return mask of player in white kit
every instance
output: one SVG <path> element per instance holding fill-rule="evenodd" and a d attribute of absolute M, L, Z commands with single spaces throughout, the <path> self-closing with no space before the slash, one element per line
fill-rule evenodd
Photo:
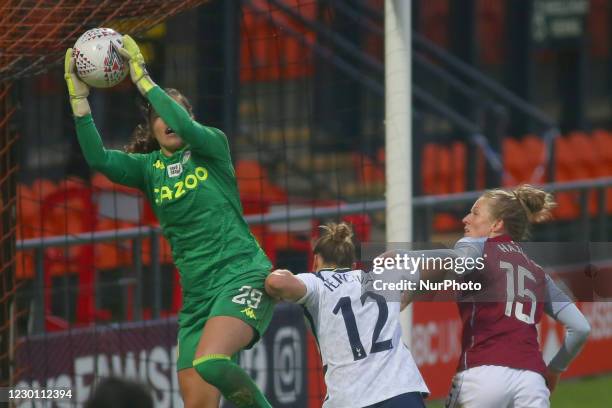
<path fill-rule="evenodd" d="M 350 227 L 345 223 L 333 224 L 323 226 L 323 233 L 314 246 L 314 273 L 293 274 L 286 270 L 276 270 L 269 275 L 266 281 L 266 291 L 274 298 L 302 304 L 318 343 L 323 361 L 327 394 L 323 404 L 323 408 L 353 408 L 357 407 L 380 408 L 424 408 L 423 395 L 430 393 L 408 349 L 402 342 L 399 318 L 400 302 L 387 302 L 383 296 L 372 292 L 362 292 L 362 282 L 366 274 L 360 270 L 354 270 L 355 250 Z"/>

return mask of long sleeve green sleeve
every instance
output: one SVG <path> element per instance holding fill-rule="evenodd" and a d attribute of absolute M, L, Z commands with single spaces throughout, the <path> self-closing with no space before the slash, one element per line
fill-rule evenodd
<path fill-rule="evenodd" d="M 107 176 L 112 181 L 126 186 L 144 189 L 144 169 L 145 155 L 141 154 L 131 154 L 116 150 L 109 150 L 104 148 L 101 138 L 90 114 L 80 117 L 76 117 L 75 121 L 78 140 L 85 158 L 91 168 L 100 172 Z"/>
<path fill-rule="evenodd" d="M 171 97 L 166 94 L 159 86 L 156 86 L 145 95 L 155 110 L 168 126 L 174 130 L 191 148 L 194 153 L 211 158 L 230 161 L 229 147 L 227 139 L 221 130 L 211 127 L 204 126 L 195 121 L 185 109 Z"/>

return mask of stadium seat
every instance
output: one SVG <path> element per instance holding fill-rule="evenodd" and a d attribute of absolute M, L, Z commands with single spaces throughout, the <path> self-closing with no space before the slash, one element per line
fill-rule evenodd
<path fill-rule="evenodd" d="M 526 181 L 533 184 L 543 184 L 546 180 L 546 166 L 545 159 L 546 161 L 545 143 L 539 136 L 529 134 L 522 139 L 522 149 L 526 156 L 527 167 L 529 175 Z"/>
<path fill-rule="evenodd" d="M 359 182 L 365 184 L 370 185 L 374 184 L 385 183 L 385 173 L 384 166 L 377 162 L 371 159 L 368 155 L 359 153 L 353 153 L 352 156 L 353 165 Z"/>
<path fill-rule="evenodd" d="M 528 181 L 531 175 L 529 169 L 528 156 L 524 150 L 525 150 L 519 141 L 511 137 L 507 137 L 503 141 L 502 155 L 505 169 L 507 170 L 515 181 L 515 184 Z"/>
<path fill-rule="evenodd" d="M 17 216 L 17 229 L 18 239 L 29 239 L 52 235 L 52 231 L 45 230 L 45 226 L 48 222 L 48 217 L 42 211 L 42 202 L 46 196 L 52 193 L 57 189 L 57 185 L 51 180 L 42 178 L 35 180 L 31 186 L 20 184 L 17 190 L 18 197 Z M 22 251 L 16 258 L 17 278 L 22 279 L 30 279 L 34 277 L 34 250 L 29 251 Z"/>
<path fill-rule="evenodd" d="M 592 139 L 595 149 L 599 152 L 600 162 L 599 169 L 600 167 L 600 177 L 612 177 L 612 133 L 605 130 L 595 130 L 592 135 Z M 606 193 L 607 195 L 607 210 L 608 214 L 612 214 L 612 188 L 608 188 Z"/>
<path fill-rule="evenodd" d="M 371 232 L 372 224 L 370 216 L 366 214 L 350 214 L 352 215 L 347 215 L 342 218 L 343 221 L 351 225 L 357 241 L 362 242 L 367 242 L 371 240 Z"/>
<path fill-rule="evenodd" d="M 287 194 L 279 187 L 271 183 L 266 170 L 257 161 L 249 160 L 239 160 L 235 167 L 237 181 L 240 194 L 243 201 L 243 209 L 246 214 L 266 213 L 270 203 L 284 203 L 287 199 Z"/>
<path fill-rule="evenodd" d="M 557 161 L 556 166 L 556 181 L 567 181 L 584 180 L 593 178 L 596 173 L 594 169 L 597 165 L 589 155 L 589 152 L 592 148 L 589 139 L 583 134 L 574 133 L 567 137 L 561 137 L 556 139 L 556 157 Z M 596 191 L 591 191 L 588 197 L 588 210 L 591 215 L 597 214 L 597 200 Z M 578 208 L 579 215 L 579 192 L 565 192 L 558 195 L 562 197 L 572 197 L 571 201 L 576 201 Z M 561 211 L 565 216 L 574 212 L 572 211 Z M 562 203 L 569 202 L 567 198 L 563 198 Z"/>
<path fill-rule="evenodd" d="M 386 158 L 386 154 L 385 147 L 380 147 L 377 152 L 376 157 L 378 161 L 381 165 L 384 165 Z"/>
<path fill-rule="evenodd" d="M 608 164 L 612 164 L 612 132 L 604 130 L 595 130 L 592 135 L 592 139 L 594 146 L 600 154 L 601 158 Z"/>
<path fill-rule="evenodd" d="M 19 240 L 35 237 L 38 233 L 36 231 L 35 224 L 39 214 L 39 207 L 35 200 L 31 187 L 25 184 L 18 184 L 17 189 L 17 213 L 16 238 Z M 32 279 L 34 276 L 34 250 L 21 251 L 16 254 L 16 279 Z"/>
<path fill-rule="evenodd" d="M 451 165 L 451 151 L 447 146 L 439 145 L 437 151 L 435 165 L 436 174 L 435 177 L 435 186 L 434 188 L 435 194 L 447 194 L 452 193 L 452 185 L 451 181 L 454 176 Z"/>
<path fill-rule="evenodd" d="M 94 265 L 97 270 L 115 269 L 133 264 L 132 255 L 132 246 L 130 241 L 124 240 L 118 240 L 115 241 L 94 244 Z M 95 231 L 106 231 L 119 230 L 125 228 L 133 227 L 134 225 L 130 223 L 122 222 L 118 220 L 106 218 L 97 219 Z"/>
<path fill-rule="evenodd" d="M 113 269 L 133 264 L 132 255 L 132 242 L 127 240 L 117 242 L 96 244 L 96 269 Z M 96 230 L 102 231 L 107 230 L 117 230 L 131 228 L 141 225 L 158 226 L 158 222 L 149 203 L 142 199 L 138 203 L 138 214 L 128 219 L 122 219 L 99 215 L 97 222 Z M 101 194 L 111 194 L 119 201 L 132 197 L 142 198 L 142 193 L 136 189 L 113 183 L 101 173 L 95 173 L 91 180 L 95 197 Z M 161 237 L 158 263 L 164 264 L 172 263 L 171 251 L 166 240 Z M 144 266 L 151 265 L 150 250 L 150 240 L 146 237 L 142 242 L 142 261 Z"/>
<path fill-rule="evenodd" d="M 578 165 L 582 170 L 581 174 L 586 174 L 587 178 L 595 178 L 599 176 L 599 166 L 601 161 L 600 154 L 595 148 L 595 145 L 589 136 L 582 132 L 572 132 L 567 137 L 570 148 Z"/>
<path fill-rule="evenodd" d="M 569 144 L 563 136 L 555 139 L 555 182 L 572 181 L 571 168 L 574 161 Z M 580 211 L 576 194 L 571 192 L 555 193 L 555 199 L 558 205 L 555 209 L 553 213 L 556 219 L 565 220 L 573 219 L 578 216 Z"/>
<path fill-rule="evenodd" d="M 564 220 L 569 220 L 577 218 L 580 214 L 579 197 L 576 192 L 561 192 L 555 194 L 555 199 L 558 205 L 553 211 L 555 219 Z M 557 182 L 572 181 L 571 175 L 566 168 L 558 166 L 555 171 Z"/>
<path fill-rule="evenodd" d="M 438 148 L 436 144 L 432 143 L 428 143 L 423 147 L 421 164 L 422 182 L 422 190 L 425 195 L 435 194 L 436 172 L 436 168 L 437 152 Z"/>
<path fill-rule="evenodd" d="M 460 219 L 456 216 L 452 214 L 448 213 L 439 213 L 434 215 L 433 220 L 433 230 L 440 233 L 457 231 L 461 230 L 463 225 Z"/>
<path fill-rule="evenodd" d="M 451 172 L 452 176 L 450 180 L 451 186 L 451 192 L 456 193 L 465 191 L 467 171 L 466 166 L 467 149 L 465 143 L 458 141 L 452 143 L 450 147 L 451 157 Z"/>
<path fill-rule="evenodd" d="M 93 323 L 97 319 L 107 319 L 111 316 L 107 311 L 96 309 L 95 304 L 95 290 L 94 247 L 91 243 L 84 245 L 72 245 L 67 248 L 49 248 L 45 253 L 45 279 L 47 287 L 51 287 L 51 277 L 67 273 L 77 273 L 78 279 L 78 287 L 76 313 L 77 324 L 85 325 Z M 45 215 L 45 219 L 50 219 L 49 228 L 54 235 L 72 235 L 80 233 L 94 231 L 97 211 L 92 201 L 92 190 L 76 180 L 67 180 L 62 183 L 64 187 L 59 188 L 45 198 L 42 204 L 42 211 Z M 49 297 L 46 301 L 48 311 L 50 311 Z"/>

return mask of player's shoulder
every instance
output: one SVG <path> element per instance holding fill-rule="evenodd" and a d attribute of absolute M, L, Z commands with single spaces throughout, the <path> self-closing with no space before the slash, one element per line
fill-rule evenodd
<path fill-rule="evenodd" d="M 338 268 L 334 269 L 325 269 L 314 272 L 301 273 L 296 275 L 298 278 L 311 284 L 323 286 L 330 288 L 335 288 L 341 286 L 345 286 L 346 283 L 361 283 L 363 271 L 359 269 L 353 270 L 349 268 Z"/>
<path fill-rule="evenodd" d="M 324 281 L 324 279 L 323 275 L 319 272 L 303 272 L 295 274 L 295 277 L 302 280 L 306 280 L 314 282 L 320 281 Z"/>
<path fill-rule="evenodd" d="M 483 244 L 488 241 L 489 237 L 470 237 L 464 236 L 458 240 L 456 244 L 462 244 L 460 243 L 467 244 L 476 244 L 480 245 Z"/>
<path fill-rule="evenodd" d="M 484 243 L 485 252 L 489 253 L 510 254 L 525 255 L 521 244 L 513 240 L 507 235 L 503 235 L 496 237 L 488 237 Z"/>
<path fill-rule="evenodd" d="M 152 170 L 150 171 L 159 170 L 165 170 L 165 163 L 162 158 L 162 154 L 160 150 L 155 150 L 150 152 L 144 153 L 131 153 L 130 155 L 141 161 L 147 170 Z"/>

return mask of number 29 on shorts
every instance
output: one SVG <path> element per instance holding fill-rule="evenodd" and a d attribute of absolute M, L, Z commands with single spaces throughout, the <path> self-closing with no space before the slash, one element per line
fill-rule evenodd
<path fill-rule="evenodd" d="M 256 309 L 259 305 L 262 299 L 263 295 L 263 291 L 244 285 L 239 290 L 239 294 L 232 298 L 232 302 L 236 303 L 240 305 L 246 305 L 251 308 Z"/>

